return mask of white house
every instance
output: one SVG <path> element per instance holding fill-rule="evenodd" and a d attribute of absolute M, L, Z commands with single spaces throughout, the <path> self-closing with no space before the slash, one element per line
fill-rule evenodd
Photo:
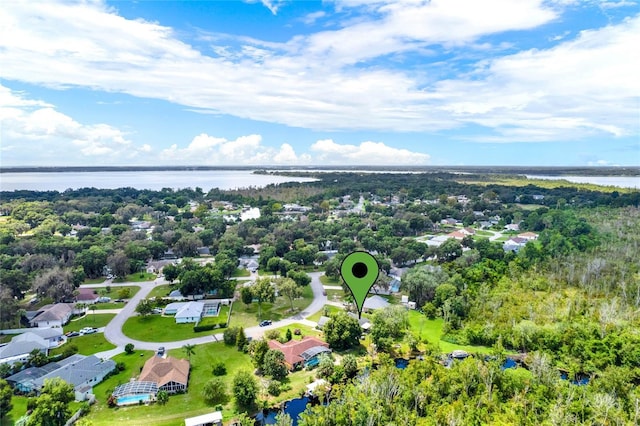
<path fill-rule="evenodd" d="M 52 305 L 46 305 L 41 308 L 29 322 L 32 327 L 48 328 L 51 327 L 61 327 L 67 323 L 73 314 L 73 308 L 71 304 L 61 303 L 57 303 Z"/>
<path fill-rule="evenodd" d="M 168 304 L 165 308 L 164 313 L 166 315 L 175 315 L 175 323 L 193 323 L 198 322 L 201 320 L 204 308 L 204 302 L 196 301 L 191 301 L 189 302 L 176 302 Z"/>

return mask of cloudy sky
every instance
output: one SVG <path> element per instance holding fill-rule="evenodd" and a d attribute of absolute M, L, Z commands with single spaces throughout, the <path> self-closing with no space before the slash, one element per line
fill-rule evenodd
<path fill-rule="evenodd" d="M 281 164 L 356 165 L 640 165 L 640 3 L 628 0 L 415 0 L 257 1 L 65 1 L 61 2 L 5 0 L 0 5 L 0 165 L 277 165 Z"/>

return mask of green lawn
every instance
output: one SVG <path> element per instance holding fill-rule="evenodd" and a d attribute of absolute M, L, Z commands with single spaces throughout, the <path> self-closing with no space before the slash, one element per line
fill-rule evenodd
<path fill-rule="evenodd" d="M 341 285 L 340 280 L 327 277 L 326 275 L 321 275 L 319 278 L 322 284 L 324 285 L 339 286 Z"/>
<path fill-rule="evenodd" d="M 187 339 L 219 333 L 223 331 L 222 329 L 217 329 L 195 333 L 193 330 L 195 323 L 180 324 L 176 324 L 173 316 L 150 315 L 146 317 L 137 316 L 131 317 L 126 321 L 123 327 L 123 333 L 127 336 L 136 340 L 154 342 L 167 342 Z M 229 307 L 222 306 L 218 317 L 210 319 L 206 318 L 204 324 L 212 322 L 219 322 L 225 319 L 228 314 Z"/>
<path fill-rule="evenodd" d="M 233 304 L 230 325 L 246 327 L 257 325 L 259 321 L 258 314 L 258 304 L 254 302 L 249 305 L 246 305 L 240 301 Z M 283 296 L 276 298 L 275 303 L 262 303 L 262 319 L 268 319 L 275 321 L 288 317 L 292 315 L 290 300 Z M 303 297 L 293 301 L 294 308 L 294 312 L 299 312 L 308 306 L 313 299 L 313 293 L 310 285 L 303 287 Z"/>
<path fill-rule="evenodd" d="M 250 276 L 250 271 L 246 269 L 241 269 L 237 268 L 231 276 L 234 277 L 246 277 Z"/>
<path fill-rule="evenodd" d="M 106 278 L 104 277 L 100 277 L 98 278 L 90 279 L 88 278 L 84 280 L 83 284 L 99 284 L 105 282 Z"/>
<path fill-rule="evenodd" d="M 93 334 L 69 338 L 66 344 L 60 347 L 50 350 L 49 355 L 55 355 L 63 353 L 66 347 L 70 345 L 74 345 L 78 347 L 78 353 L 85 355 L 89 355 L 108 350 L 114 349 L 116 346 L 107 341 L 102 333 L 95 333 Z"/>
<path fill-rule="evenodd" d="M 156 274 L 149 273 L 145 272 L 138 272 L 133 274 L 128 275 L 124 278 L 117 278 L 113 280 L 114 283 L 131 282 L 141 282 L 152 281 L 156 279 Z"/>
<path fill-rule="evenodd" d="M 5 426 L 13 426 L 17 420 L 26 414 L 28 397 L 26 396 L 21 396 L 13 395 L 11 402 L 13 406 L 8 415 L 0 420 L 0 425 Z M 71 414 L 72 415 L 82 406 L 81 402 L 72 401 L 69 406 Z"/>
<path fill-rule="evenodd" d="M 154 287 L 148 295 L 147 298 L 151 298 L 156 297 L 160 298 L 167 297 L 171 291 L 175 290 L 175 285 L 169 284 L 162 284 L 164 285 L 159 285 Z"/>
<path fill-rule="evenodd" d="M 300 323 L 294 323 L 290 325 L 277 328 L 276 330 L 280 331 L 282 336 L 284 336 L 288 328 L 293 333 L 295 329 L 300 329 L 301 333 L 300 335 L 293 334 L 292 337 L 295 340 L 300 340 L 306 336 L 311 336 L 318 337 L 322 338 L 322 333 L 321 331 Z"/>
<path fill-rule="evenodd" d="M 113 318 L 116 314 L 93 314 L 89 313 L 83 317 L 78 318 L 80 319 L 70 321 L 64 328 L 64 332 L 73 331 L 78 331 L 85 327 L 93 327 L 97 328 L 106 326 Z"/>
<path fill-rule="evenodd" d="M 335 302 L 341 302 L 345 297 L 345 292 L 342 290 L 325 290 L 327 295 L 328 300 Z"/>
<path fill-rule="evenodd" d="M 321 316 L 325 316 L 324 311 L 328 310 L 329 316 L 334 313 L 343 310 L 338 307 L 331 305 L 325 305 L 320 311 L 314 314 L 307 318 L 307 319 L 311 321 L 318 322 L 318 321 Z"/>
<path fill-rule="evenodd" d="M 104 310 L 109 309 L 121 309 L 127 304 L 124 302 L 109 302 L 107 303 L 98 303 L 94 304 L 96 311 Z"/>
<path fill-rule="evenodd" d="M 124 371 L 108 379 L 93 390 L 99 402 L 91 410 L 88 419 L 92 421 L 95 426 L 120 424 L 146 426 L 150 425 L 171 426 L 184 426 L 184 418 L 200 415 L 213 411 L 214 407 L 206 403 L 201 394 L 201 390 L 206 382 L 214 377 L 211 372 L 211 365 L 218 361 L 224 362 L 227 368 L 227 375 L 221 377 L 227 382 L 229 394 L 233 375 L 240 369 L 254 370 L 248 355 L 238 351 L 235 347 L 229 347 L 219 342 L 197 346 L 194 353 L 191 357 L 191 368 L 189 380 L 188 393 L 170 396 L 168 403 L 164 406 L 158 405 L 124 407 L 112 409 L 108 408 L 105 403 L 107 392 L 114 388 L 117 384 L 125 382 L 138 375 L 143 364 L 152 354 L 148 351 L 137 351 L 132 355 L 121 354 L 113 358 L 115 362 L 126 362 L 127 367 Z M 226 421 L 232 418 L 236 413 L 232 399 L 223 406 L 223 416 Z M 175 349 L 168 352 L 171 357 L 185 358 L 184 349 Z M 139 357 L 138 352 L 142 353 L 143 357 Z"/>
<path fill-rule="evenodd" d="M 476 230 L 476 231 L 475 235 L 477 236 L 486 237 L 490 237 L 494 235 L 494 233 L 492 232 L 487 231 L 483 230 Z"/>
<path fill-rule="evenodd" d="M 140 286 L 109 286 L 109 291 L 107 291 L 107 286 L 94 288 L 94 292 L 102 296 L 110 297 L 113 300 L 120 298 L 120 291 L 127 289 L 129 290 L 129 294 L 128 298 L 133 296 L 140 290 Z"/>
<path fill-rule="evenodd" d="M 441 340 L 443 321 L 440 317 L 433 320 L 426 319 L 428 318 L 419 312 L 414 310 L 409 310 L 409 318 L 410 328 L 412 332 L 434 345 L 438 345 L 440 349 L 443 353 L 448 353 L 454 350 L 460 349 L 469 352 L 490 353 L 492 348 L 484 346 L 460 345 Z"/>

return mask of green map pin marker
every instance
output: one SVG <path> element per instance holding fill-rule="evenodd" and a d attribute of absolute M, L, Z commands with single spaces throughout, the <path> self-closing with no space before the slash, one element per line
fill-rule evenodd
<path fill-rule="evenodd" d="M 354 297 L 359 314 L 359 318 L 361 317 L 362 309 L 365 300 L 370 289 L 378 278 L 379 272 L 379 266 L 374 256 L 367 252 L 361 251 L 355 251 L 346 256 L 341 265 L 340 270 L 341 276 Z"/>

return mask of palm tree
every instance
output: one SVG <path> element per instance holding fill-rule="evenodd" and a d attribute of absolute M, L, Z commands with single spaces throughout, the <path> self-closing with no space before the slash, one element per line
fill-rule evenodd
<path fill-rule="evenodd" d="M 195 345 L 190 344 L 186 344 L 182 347 L 188 357 L 188 358 L 190 362 L 190 356 L 195 353 Z"/>
<path fill-rule="evenodd" d="M 89 308 L 92 312 L 94 315 L 92 317 L 93 322 L 95 322 L 95 311 L 97 308 L 93 303 Z"/>

